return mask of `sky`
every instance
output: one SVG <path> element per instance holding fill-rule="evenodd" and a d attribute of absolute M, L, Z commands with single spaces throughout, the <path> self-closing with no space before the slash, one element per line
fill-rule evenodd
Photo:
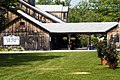
<path fill-rule="evenodd" d="M 71 0 L 71 5 L 72 7 L 76 5 L 81 1 L 79 0 Z"/>

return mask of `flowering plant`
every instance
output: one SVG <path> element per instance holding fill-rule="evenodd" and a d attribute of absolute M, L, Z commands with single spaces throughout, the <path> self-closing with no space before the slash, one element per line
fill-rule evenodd
<path fill-rule="evenodd" d="M 101 41 L 98 42 L 97 49 L 99 59 L 100 58 L 104 58 L 104 57 L 106 53 L 106 41 L 99 40 Z"/>
<path fill-rule="evenodd" d="M 108 62 L 112 63 L 116 63 L 118 60 L 118 51 L 116 50 L 116 46 L 114 42 L 113 44 L 109 44 L 107 50 L 106 57 L 105 58 Z"/>
<path fill-rule="evenodd" d="M 119 59 L 118 58 L 118 51 L 116 49 L 116 45 L 115 41 L 113 42 L 109 42 L 107 45 L 107 41 L 99 41 L 98 44 L 97 51 L 98 53 L 98 57 L 102 59 L 101 60 L 104 58 L 106 60 L 107 60 L 108 63 L 110 68 L 114 68 L 119 64 L 117 64 Z M 101 62 L 102 62 L 102 61 L 101 61 Z"/>

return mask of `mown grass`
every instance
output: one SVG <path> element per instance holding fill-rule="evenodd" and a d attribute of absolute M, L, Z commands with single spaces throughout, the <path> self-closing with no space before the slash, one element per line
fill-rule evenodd
<path fill-rule="evenodd" d="M 97 52 L 59 52 L 55 53 L 50 52 L 52 53 L 27 53 L 21 54 L 23 53 L 11 54 L 0 54 L 0 80 L 120 80 L 120 68 L 114 69 L 116 70 L 110 69 L 109 69 L 107 65 L 100 65 L 100 61 L 98 57 L 97 59 Z M 76 72 L 86 72 L 91 74 L 72 74 Z"/>

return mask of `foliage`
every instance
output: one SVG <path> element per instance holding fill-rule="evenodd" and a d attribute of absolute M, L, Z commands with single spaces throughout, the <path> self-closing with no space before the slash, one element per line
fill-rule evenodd
<path fill-rule="evenodd" d="M 117 67 L 118 63 L 118 59 L 119 61 L 118 56 L 118 51 L 116 49 L 116 42 L 114 41 L 107 44 L 107 42 L 105 41 L 99 41 L 98 44 L 97 53 L 98 51 L 98 57 L 102 59 L 103 59 L 103 58 L 107 60 L 110 68 L 114 68 L 113 69 Z"/>
<path fill-rule="evenodd" d="M 53 3 L 52 2 L 52 0 L 38 0 L 37 4 L 45 5 Z"/>
<path fill-rule="evenodd" d="M 6 12 L 10 10 L 11 11 L 15 12 L 17 9 L 17 4 L 18 4 L 17 0 L 0 0 L 0 28 L 4 27 L 6 25 L 8 21 L 7 17 L 6 19 L 4 15 L 5 13 L 6 15 Z"/>
<path fill-rule="evenodd" d="M 6 52 L 7 51 L 23 51 L 25 49 L 21 46 L 8 46 L 6 47 L 0 46 L 0 51 Z"/>
<path fill-rule="evenodd" d="M 0 28 L 2 28 L 8 21 L 7 17 L 6 19 L 5 16 L 1 14 L 0 17 Z"/>
<path fill-rule="evenodd" d="M 107 52 L 105 56 L 107 56 L 105 58 L 108 62 L 115 63 L 118 61 L 118 53 L 115 46 L 117 45 L 113 43 L 114 44 L 110 44 L 108 47 L 106 52 Z"/>
<path fill-rule="evenodd" d="M 9 9 L 13 9 L 13 8 L 17 7 L 18 3 L 18 1 L 16 0 L 1 0 L 0 3 L 0 7 L 4 7 L 8 9 L 9 11 Z"/>
<path fill-rule="evenodd" d="M 104 21 L 116 21 L 118 18 L 119 16 L 120 18 L 119 14 L 120 16 L 120 11 L 119 13 L 120 9 L 120 0 L 104 0 L 102 1 L 98 0 L 98 13 L 102 15 L 101 20 Z"/>
<path fill-rule="evenodd" d="M 86 47 L 88 43 L 87 44 L 88 40 L 88 35 L 81 35 L 80 38 L 80 40 L 82 47 Z"/>
<path fill-rule="evenodd" d="M 107 43 L 108 42 L 104 41 L 100 40 L 98 43 L 97 49 L 98 57 L 100 58 L 104 58 L 105 54 L 106 56 Z"/>
<path fill-rule="evenodd" d="M 59 0 L 53 0 L 55 1 L 51 0 L 38 0 L 37 4 L 44 5 L 52 5 L 50 4 L 55 5 L 57 5 L 70 6 L 70 1 L 72 0 L 67 0 L 63 1 Z"/>
<path fill-rule="evenodd" d="M 83 0 L 81 1 L 80 1 L 78 5 L 70 9 L 69 12 L 68 22 L 104 22 L 117 21 L 120 16 L 119 17 L 120 13 L 120 0 L 101 0 L 103 1 L 99 0 L 86 0 L 88 1 Z"/>
<path fill-rule="evenodd" d="M 0 47 L 0 51 L 3 51 L 4 49 L 1 45 Z"/>
<path fill-rule="evenodd" d="M 95 35 L 92 35 L 91 38 L 91 43 L 94 47 L 96 50 L 97 48 L 98 42 L 97 44 L 98 40 L 96 36 L 95 38 Z"/>

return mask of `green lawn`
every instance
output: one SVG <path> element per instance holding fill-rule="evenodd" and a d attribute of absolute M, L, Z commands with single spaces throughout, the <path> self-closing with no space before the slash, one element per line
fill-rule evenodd
<path fill-rule="evenodd" d="M 102 66 L 101 67 L 99 58 L 97 58 L 97 52 L 67 52 L 55 53 L 50 52 L 52 53 L 30 53 L 6 54 L 0 54 L 0 80 L 120 80 L 120 68 L 118 68 L 114 70 L 113 69 L 109 69 L 107 65 Z"/>

